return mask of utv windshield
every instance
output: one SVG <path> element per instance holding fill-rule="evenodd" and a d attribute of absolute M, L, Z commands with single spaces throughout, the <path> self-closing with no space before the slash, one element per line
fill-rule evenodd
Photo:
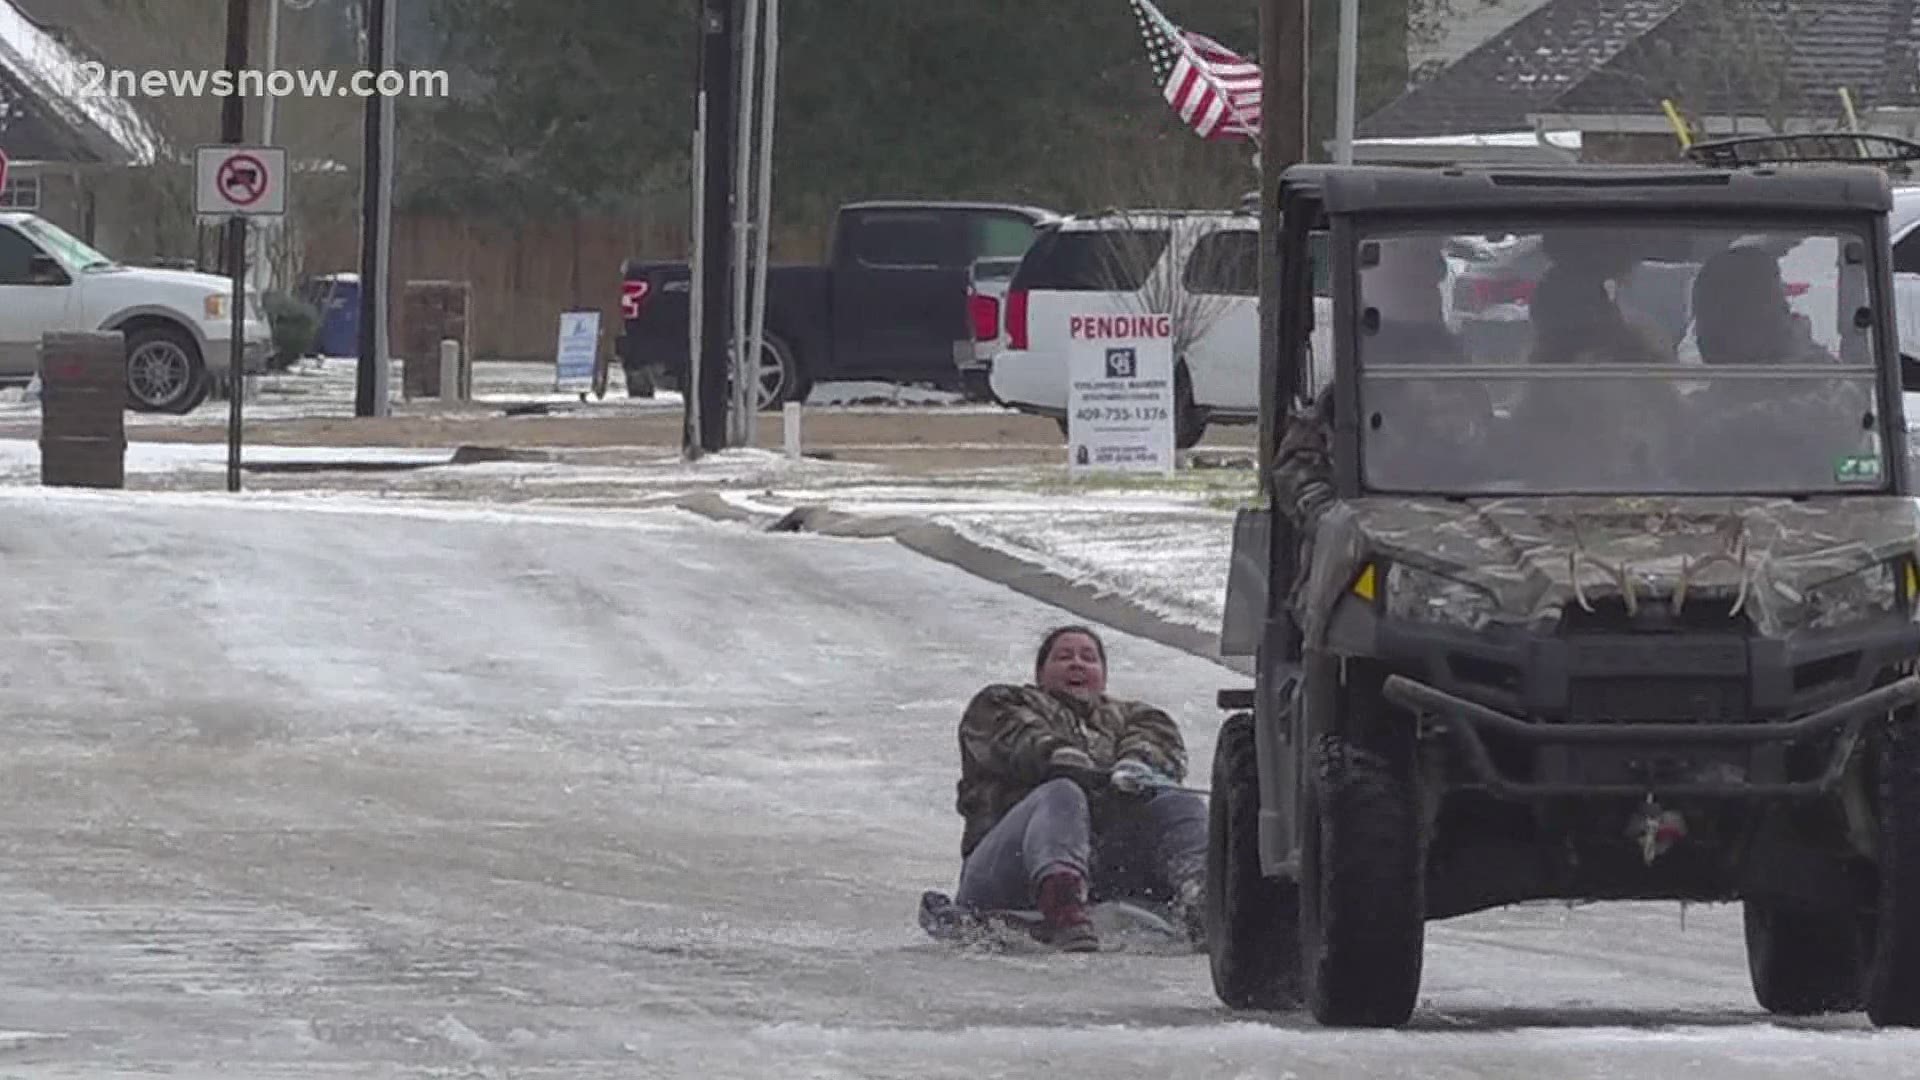
<path fill-rule="evenodd" d="M 1373 490 L 1459 494 L 1648 493 L 1747 494 L 1857 491 L 1882 487 L 1887 466 L 1873 343 L 1868 238 L 1848 232 L 1709 224 L 1633 227 L 1614 222 L 1554 225 L 1500 235 L 1417 232 L 1371 233 L 1359 250 L 1358 354 L 1361 452 L 1365 485 Z"/>

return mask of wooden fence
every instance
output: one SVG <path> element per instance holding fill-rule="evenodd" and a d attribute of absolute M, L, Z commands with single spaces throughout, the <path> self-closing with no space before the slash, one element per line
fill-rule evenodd
<path fill-rule="evenodd" d="M 551 360 L 555 352 L 559 313 L 575 306 L 601 310 L 604 349 L 619 335 L 620 266 L 627 258 L 684 259 L 687 251 L 685 223 L 611 219 L 557 220 L 508 225 L 439 217 L 395 214 L 391 254 L 390 340 L 399 346 L 400 291 L 406 281 L 449 280 L 471 283 L 474 350 L 480 359 Z M 303 268 L 308 275 L 359 271 L 358 229 L 343 229 L 309 237 Z"/>

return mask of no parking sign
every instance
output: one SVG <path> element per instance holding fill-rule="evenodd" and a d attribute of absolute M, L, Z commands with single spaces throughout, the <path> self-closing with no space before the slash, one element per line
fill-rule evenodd
<path fill-rule="evenodd" d="M 287 171 L 285 149 L 278 147 L 219 145 L 198 147 L 196 153 L 196 214 L 203 217 L 224 218 L 236 216 L 263 217 L 283 216 L 286 208 Z"/>

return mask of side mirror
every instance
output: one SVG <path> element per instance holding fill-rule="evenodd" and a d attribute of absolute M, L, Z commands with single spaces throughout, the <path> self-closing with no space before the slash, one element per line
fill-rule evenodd
<path fill-rule="evenodd" d="M 69 283 L 68 275 L 58 262 L 48 255 L 42 253 L 33 255 L 29 258 L 28 271 L 28 282 L 37 285 L 65 285 Z"/>

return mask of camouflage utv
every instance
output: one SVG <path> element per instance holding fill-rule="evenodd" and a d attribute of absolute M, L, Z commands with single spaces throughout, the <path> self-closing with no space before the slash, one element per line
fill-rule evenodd
<path fill-rule="evenodd" d="M 1649 900 L 1742 901 L 1751 980 L 1763 1007 L 1781 1015 L 1862 1009 L 1880 1026 L 1920 1023 L 1920 571 L 1891 286 L 1886 173 L 1851 164 L 1786 169 L 1661 167 L 1470 168 L 1294 167 L 1281 182 L 1279 341 L 1264 370 L 1262 507 L 1237 522 L 1222 651 L 1255 658 L 1255 689 L 1229 690 L 1214 764 L 1208 922 L 1214 988 L 1234 1008 L 1308 1008 L 1324 1025 L 1399 1026 L 1410 1018 L 1421 982 L 1425 923 L 1521 901 Z M 1332 385 L 1304 386 L 1312 306 L 1308 239 L 1324 232 L 1334 288 Z"/>

